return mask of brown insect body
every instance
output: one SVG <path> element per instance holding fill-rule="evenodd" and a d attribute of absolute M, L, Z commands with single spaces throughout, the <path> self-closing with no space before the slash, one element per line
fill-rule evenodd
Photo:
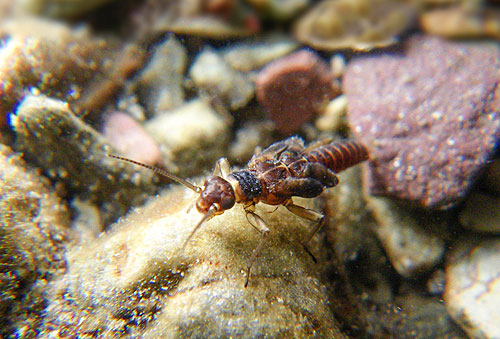
<path fill-rule="evenodd" d="M 228 179 L 233 185 L 236 196 L 236 202 L 245 204 L 261 202 L 271 205 L 280 205 L 285 204 L 294 196 L 312 198 L 321 194 L 324 189 L 337 185 L 339 181 L 335 173 L 339 172 L 367 159 L 368 154 L 364 146 L 354 141 L 344 141 L 322 145 L 310 149 L 306 149 L 301 139 L 293 137 L 272 145 L 259 154 L 253 156 L 249 162 L 246 170 L 234 172 L 228 175 Z"/>
<path fill-rule="evenodd" d="M 207 178 L 202 187 L 198 187 L 160 169 L 128 159 L 111 155 L 111 157 L 130 162 L 151 169 L 157 173 L 177 181 L 200 194 L 196 204 L 197 210 L 204 215 L 185 241 L 183 249 L 202 224 L 214 216 L 218 215 L 231 208 L 237 203 L 243 204 L 249 220 L 262 235 L 261 240 L 253 252 L 248 265 L 245 286 L 247 286 L 251 268 L 261 249 L 269 231 L 265 222 L 254 210 L 254 206 L 259 202 L 271 205 L 283 205 L 291 212 L 301 217 L 318 223 L 304 243 L 304 248 L 310 253 L 305 245 L 320 228 L 324 217 L 321 213 L 294 204 L 292 200 L 294 196 L 309 198 L 315 197 L 322 193 L 325 188 L 333 187 L 339 183 L 336 173 L 346 169 L 368 159 L 368 153 L 365 147 L 358 142 L 349 140 L 332 143 L 319 143 L 306 147 L 301 139 L 292 137 L 273 144 L 258 154 L 254 155 L 248 163 L 248 169 L 230 172 L 228 161 L 224 157 L 218 161 L 213 176 Z"/>

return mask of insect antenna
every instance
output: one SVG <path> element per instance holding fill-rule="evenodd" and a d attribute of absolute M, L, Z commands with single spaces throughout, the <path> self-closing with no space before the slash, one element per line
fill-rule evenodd
<path fill-rule="evenodd" d="M 190 183 L 160 168 L 149 165 L 130 159 L 110 154 L 107 154 L 108 157 L 131 163 L 148 169 L 158 174 L 175 181 L 183 185 L 196 192 L 196 193 L 200 193 L 202 190 L 201 188 Z"/>
<path fill-rule="evenodd" d="M 185 248 L 190 240 L 196 232 L 202 225 L 203 223 L 213 217 L 216 211 L 216 208 L 213 206 L 211 206 L 201 219 L 196 226 L 192 231 L 185 241 L 183 245 L 182 250 L 183 252 L 185 249 Z"/>

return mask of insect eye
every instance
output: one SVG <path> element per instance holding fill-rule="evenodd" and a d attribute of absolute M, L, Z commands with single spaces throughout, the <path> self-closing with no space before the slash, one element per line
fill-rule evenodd
<path fill-rule="evenodd" d="M 234 197 L 230 196 L 226 196 L 221 199 L 221 205 L 222 209 L 226 210 L 231 208 L 234 206 L 235 202 L 235 201 Z"/>

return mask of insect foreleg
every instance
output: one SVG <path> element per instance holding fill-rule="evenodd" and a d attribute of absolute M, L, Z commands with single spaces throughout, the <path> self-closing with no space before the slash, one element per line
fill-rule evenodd
<path fill-rule="evenodd" d="M 230 172 L 230 166 L 229 162 L 226 157 L 225 159 L 224 157 L 217 160 L 213 173 L 213 175 L 216 175 L 226 178 L 227 176 Z"/>
<path fill-rule="evenodd" d="M 314 221 L 316 224 L 310 233 L 306 237 L 302 243 L 305 251 L 312 257 L 315 262 L 317 261 L 313 254 L 310 251 L 307 246 L 310 241 L 314 236 L 321 228 L 324 222 L 324 216 L 322 213 L 309 209 L 303 207 L 292 203 L 285 204 L 285 206 L 288 210 L 298 216 L 308 220 Z"/>
<path fill-rule="evenodd" d="M 247 270 L 247 274 L 244 286 L 247 287 L 249 280 L 251 267 L 252 267 L 261 250 L 270 231 L 265 222 L 261 217 L 254 212 L 249 210 L 245 210 L 247 214 L 247 220 L 249 220 L 250 224 L 260 232 L 262 236 L 258 244 L 253 251 L 248 263 Z"/>

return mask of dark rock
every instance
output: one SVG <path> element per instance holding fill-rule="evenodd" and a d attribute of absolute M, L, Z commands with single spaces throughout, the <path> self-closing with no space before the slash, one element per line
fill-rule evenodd
<path fill-rule="evenodd" d="M 383 194 L 416 201 L 427 207 L 445 207 L 463 197 L 491 155 L 500 136 L 500 112 L 499 82 L 500 52 L 496 46 L 485 44 L 463 44 L 448 42 L 435 38 L 417 37 L 409 40 L 402 55 L 387 54 L 356 59 L 348 65 L 344 79 L 343 88 L 348 100 L 349 121 L 353 132 L 369 149 L 372 159 L 368 173 L 370 191 L 375 194 Z"/>

